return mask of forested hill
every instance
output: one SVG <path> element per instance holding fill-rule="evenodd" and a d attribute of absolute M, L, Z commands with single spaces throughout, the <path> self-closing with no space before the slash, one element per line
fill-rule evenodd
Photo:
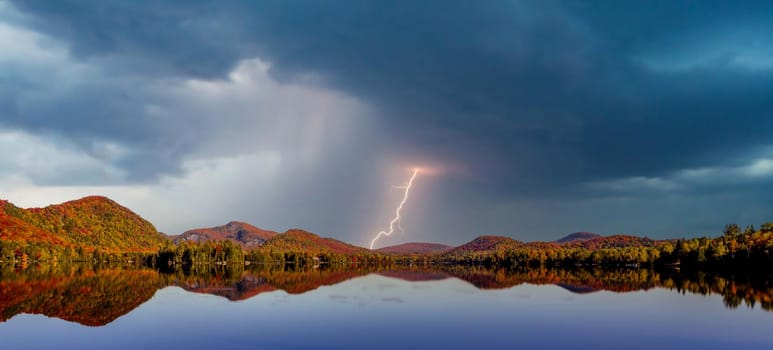
<path fill-rule="evenodd" d="M 276 251 L 289 251 L 311 253 L 344 254 L 350 254 L 369 253 L 370 251 L 365 248 L 356 246 L 331 238 L 325 238 L 303 230 L 297 229 L 291 229 L 268 240 L 261 248 L 267 251 L 273 250 Z"/>
<path fill-rule="evenodd" d="M 32 245 L 53 246 L 90 251 L 98 249 L 108 252 L 155 252 L 167 242 L 166 238 L 156 230 L 152 224 L 130 210 L 105 197 L 92 196 L 42 208 L 22 209 L 6 201 L 0 201 L 0 240 L 9 245 L 26 246 Z"/>
<path fill-rule="evenodd" d="M 232 222 L 224 226 L 190 231 L 173 241 L 158 232 L 153 225 L 132 211 L 105 197 L 94 196 L 42 208 L 22 209 L 6 201 L 0 201 L 0 263 L 11 263 L 24 266 L 34 262 L 67 261 L 144 261 L 151 264 L 182 264 L 215 263 L 242 264 L 247 262 L 304 264 L 342 262 L 391 263 L 395 262 L 407 264 L 432 262 L 454 264 L 480 264 L 510 267 L 518 266 L 635 265 L 755 269 L 773 271 L 773 223 L 765 223 L 758 229 L 750 225 L 743 230 L 736 224 L 726 225 L 721 236 L 671 240 L 655 240 L 645 237 L 622 235 L 601 237 L 591 234 L 575 234 L 558 242 L 521 242 L 505 236 L 481 236 L 454 248 L 429 243 L 415 243 L 377 250 L 371 250 L 297 229 L 279 233 L 261 230 L 246 223 Z"/>
<path fill-rule="evenodd" d="M 187 231 L 180 235 L 170 237 L 177 245 L 181 242 L 190 242 L 201 243 L 211 241 L 218 241 L 229 240 L 238 244 L 244 248 L 253 248 L 262 245 L 268 240 L 277 235 L 277 232 L 264 230 L 244 222 L 232 221 L 225 225 L 216 227 L 195 229 Z"/>

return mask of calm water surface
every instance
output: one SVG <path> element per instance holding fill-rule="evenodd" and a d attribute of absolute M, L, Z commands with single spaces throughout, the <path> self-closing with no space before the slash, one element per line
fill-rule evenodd
<path fill-rule="evenodd" d="M 64 271 L 3 272 L 0 282 L 0 343 L 4 349 L 133 349 L 156 348 L 206 349 L 238 347 L 252 349 L 381 349 L 407 348 L 474 349 L 488 348 L 559 349 L 773 349 L 773 314 L 770 310 L 771 289 L 766 279 L 742 282 L 699 274 L 692 277 L 635 270 L 611 272 L 538 270 L 517 272 L 482 270 L 385 270 L 229 271 L 160 273 L 150 270 L 103 269 L 96 271 L 81 268 Z"/>

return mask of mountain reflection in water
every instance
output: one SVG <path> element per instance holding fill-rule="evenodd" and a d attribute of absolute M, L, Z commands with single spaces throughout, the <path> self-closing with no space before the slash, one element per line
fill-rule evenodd
<path fill-rule="evenodd" d="M 21 270 L 7 268 L 0 270 L 0 323 L 20 314 L 40 314 L 90 326 L 103 326 L 128 313 L 152 298 L 157 290 L 172 286 L 179 287 L 189 292 L 215 295 L 234 301 L 249 299 L 260 294 L 280 290 L 293 294 L 302 294 L 322 286 L 334 285 L 354 278 L 371 274 L 413 282 L 434 281 L 452 278 L 463 280 L 482 290 L 511 288 L 525 283 L 536 285 L 556 285 L 578 295 L 604 290 L 615 292 L 645 291 L 654 288 L 662 288 L 676 292 L 699 294 L 721 294 L 726 308 L 736 308 L 744 304 L 751 308 L 759 305 L 765 311 L 773 311 L 773 287 L 768 276 L 731 274 L 687 273 L 641 269 L 526 269 L 510 270 L 463 266 L 394 267 L 330 266 L 296 269 L 291 266 L 273 266 L 223 267 L 205 266 L 167 271 L 119 266 L 96 267 L 83 265 L 67 266 L 39 266 Z"/>

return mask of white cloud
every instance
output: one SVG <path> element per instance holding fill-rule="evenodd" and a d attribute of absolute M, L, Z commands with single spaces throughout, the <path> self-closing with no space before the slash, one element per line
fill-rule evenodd
<path fill-rule="evenodd" d="M 192 227 L 211 226 L 237 219 L 268 225 L 279 225 L 272 215 L 287 208 L 276 208 L 280 190 L 294 187 L 294 180 L 308 186 L 304 176 L 326 167 L 331 155 L 347 152 L 362 130 L 367 107 L 359 101 L 342 93 L 321 89 L 301 81 L 290 83 L 277 82 L 269 76 L 270 65 L 258 59 L 241 62 L 225 81 L 182 80 L 147 80 L 145 88 L 133 97 L 143 102 L 145 115 L 136 121 L 152 125 L 154 132 L 166 138 L 150 145 L 160 152 L 180 152 L 181 172 L 177 175 L 163 175 L 153 183 L 131 183 L 125 161 L 135 161 L 147 151 L 129 142 L 99 138 L 70 141 L 67 134 L 35 134 L 17 129 L 0 129 L 0 197 L 24 207 L 44 206 L 90 195 L 105 195 L 136 211 L 168 233 L 179 233 Z M 289 227 L 266 227 L 281 230 Z"/>
<path fill-rule="evenodd" d="M 282 152 L 297 161 L 312 166 L 334 147 L 344 146 L 363 124 L 362 119 L 371 112 L 361 101 L 341 92 L 320 87 L 315 76 L 310 76 L 288 82 L 279 82 L 270 76 L 271 64 L 258 58 L 243 60 L 222 80 L 183 79 L 158 76 L 142 71 L 112 71 L 115 56 L 97 56 L 85 60 L 72 57 L 67 44 L 24 27 L 24 16 L 7 4 L 0 1 L 0 94 L 4 85 L 13 86 L 11 98 L 17 116 L 7 121 L 0 119 L 0 127 L 14 128 L 28 127 L 35 132 L 41 129 L 64 138 L 78 138 L 78 144 L 94 157 L 114 161 L 135 154 L 164 153 L 163 160 L 179 161 L 191 158 L 224 157 L 264 152 Z"/>
<path fill-rule="evenodd" d="M 145 107 L 162 123 L 166 123 L 167 132 L 173 133 L 175 128 L 186 128 L 190 138 L 196 138 L 195 151 L 218 155 L 243 152 L 255 149 L 289 152 L 307 162 L 315 161 L 329 147 L 338 145 L 355 131 L 368 111 L 363 103 L 349 96 L 335 91 L 318 88 L 300 81 L 282 83 L 270 78 L 270 64 L 257 58 L 242 61 L 229 75 L 229 79 L 224 81 L 210 81 L 193 79 L 182 81 L 163 81 L 150 88 L 151 94 L 158 97 L 148 97 L 153 103 Z"/>
<path fill-rule="evenodd" d="M 647 177 L 639 176 L 588 183 L 586 187 L 597 190 L 614 193 L 630 193 L 653 192 L 667 193 L 693 189 L 702 186 L 731 186 L 743 184 L 751 184 L 755 181 L 773 181 L 773 159 L 763 157 L 751 160 L 745 164 L 737 166 L 721 166 L 685 169 L 661 176 L 655 177 Z"/>
<path fill-rule="evenodd" d="M 23 17 L 0 1 L 0 88 L 10 82 L 15 115 L 0 122 L 0 197 L 24 207 L 44 206 L 90 195 L 105 195 L 132 209 L 166 232 L 174 234 L 193 227 L 218 225 L 231 220 L 244 220 L 279 231 L 290 227 L 306 227 L 324 232 L 340 232 L 356 215 L 334 214 L 362 209 L 346 207 L 360 192 L 342 193 L 339 189 L 376 170 L 363 168 L 379 163 L 371 160 L 377 141 L 370 132 L 372 112 L 366 103 L 339 91 L 321 87 L 319 77 L 308 76 L 280 82 L 271 77 L 272 63 L 256 58 L 243 60 L 222 80 L 184 79 L 172 76 L 156 76 L 145 70 L 125 69 L 133 64 L 112 56 L 73 57 L 65 43 L 23 27 Z M 139 169 L 158 175 L 145 177 L 133 173 Z M 13 21 L 3 21 L 10 15 L 19 17 Z M 308 205 L 300 214 L 292 210 Z M 351 169 L 338 169 L 356 163 Z"/>
<path fill-rule="evenodd" d="M 90 195 L 102 195 L 113 199 L 135 211 L 155 224 L 159 230 L 174 234 L 193 227 L 221 224 L 235 218 L 255 217 L 255 213 L 268 208 L 277 194 L 272 190 L 281 164 L 281 158 L 276 152 L 228 158 L 191 160 L 184 163 L 185 173 L 182 177 L 164 177 L 159 183 L 151 185 L 71 186 L 39 186 L 29 179 L 19 175 L 13 175 L 0 178 L 0 192 L 3 198 L 23 207 L 40 207 L 75 199 Z M 243 205 L 246 196 L 252 199 L 249 206 Z"/>
<path fill-rule="evenodd" d="M 21 176 L 33 182 L 69 182 L 75 177 L 89 177 L 96 183 L 123 182 L 126 176 L 126 172 L 105 160 L 89 155 L 67 141 L 53 136 L 45 137 L 31 134 L 20 131 L 13 131 L 0 129 L 0 147 L 3 151 L 0 155 L 0 176 L 11 178 Z M 116 146 L 102 146 L 106 147 L 118 147 Z"/>
<path fill-rule="evenodd" d="M 766 159 L 759 159 L 755 161 L 751 164 L 745 167 L 741 168 L 742 172 L 750 176 L 757 177 L 768 177 L 773 176 L 773 160 L 765 158 Z"/>
<path fill-rule="evenodd" d="M 68 54 L 66 48 L 52 40 L 38 33 L 6 23 L 0 22 L 0 62 L 16 62 L 30 64 L 39 64 L 50 63 L 67 59 Z"/>
<path fill-rule="evenodd" d="M 85 64 L 72 60 L 67 46 L 47 36 L 16 25 L 11 22 L 4 22 L 0 20 L 0 81 L 5 80 L 21 82 L 25 85 L 34 85 L 36 89 L 56 90 L 60 91 L 73 84 L 82 81 L 95 72 L 95 69 Z M 12 11 L 0 3 L 0 19 L 10 15 Z"/>

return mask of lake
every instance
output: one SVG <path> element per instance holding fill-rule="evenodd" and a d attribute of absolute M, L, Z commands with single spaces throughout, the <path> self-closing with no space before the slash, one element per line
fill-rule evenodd
<path fill-rule="evenodd" d="M 133 267 L 111 266 L 98 267 L 82 266 L 53 267 L 37 266 L 25 270 L 3 269 L 0 278 L 0 346 L 5 349 L 133 349 L 156 348 L 203 349 L 226 348 L 272 349 L 487 349 L 515 348 L 530 349 L 773 349 L 773 289 L 769 276 L 746 276 L 635 269 L 605 270 L 579 269 L 563 270 L 549 269 L 499 270 L 453 266 L 428 268 L 404 267 L 380 268 L 353 267 L 301 268 L 266 266 L 230 269 L 199 266 L 192 270 L 160 271 Z"/>

